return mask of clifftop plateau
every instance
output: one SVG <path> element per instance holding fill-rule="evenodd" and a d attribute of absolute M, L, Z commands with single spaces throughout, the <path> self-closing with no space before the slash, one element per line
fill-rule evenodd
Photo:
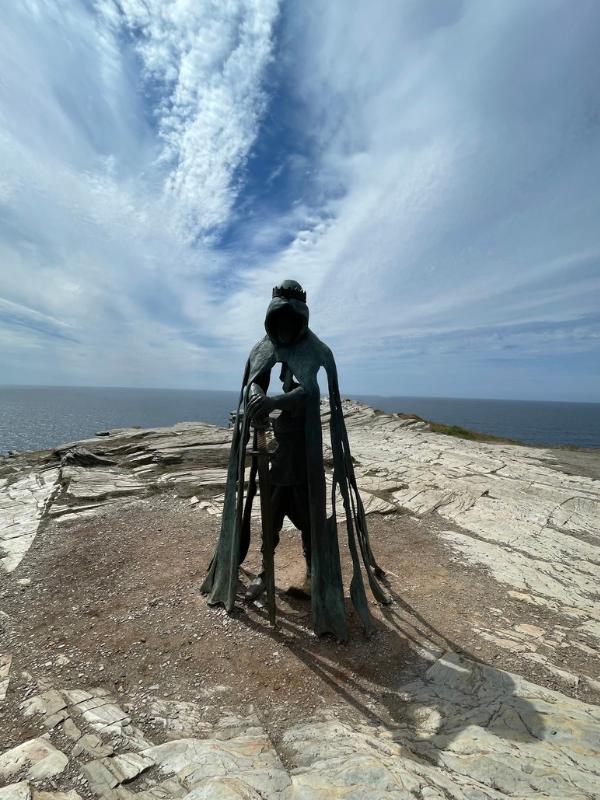
<path fill-rule="evenodd" d="M 344 407 L 357 478 L 367 511 L 373 547 L 395 602 L 389 609 L 372 604 L 378 632 L 367 642 L 354 618 L 348 646 L 311 635 L 309 605 L 284 591 L 302 571 L 299 535 L 288 525 L 276 554 L 279 627 L 271 630 L 262 604 L 238 605 L 232 615 L 207 607 L 198 590 L 217 537 L 231 430 L 189 421 L 169 428 L 112 430 L 77 443 L 0 459 L 0 788 L 0 800 L 152 800 L 258 798 L 415 798 L 419 800 L 600 799 L 600 454 L 458 439 L 438 433 L 423 421 L 380 412 L 348 400 Z M 258 518 L 253 544 L 241 577 L 246 584 L 259 565 Z M 340 547 L 346 576 L 349 564 L 341 525 Z"/>

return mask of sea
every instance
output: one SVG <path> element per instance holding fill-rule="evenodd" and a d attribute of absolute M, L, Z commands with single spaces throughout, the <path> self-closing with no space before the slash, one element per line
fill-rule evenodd
<path fill-rule="evenodd" d="M 142 427 L 169 426 L 182 421 L 202 421 L 227 426 L 230 412 L 236 407 L 238 392 L 224 391 L 125 388 L 0 386 L 0 452 L 46 449 L 62 444 L 94 436 L 96 432 L 113 428 L 137 426 Z M 402 396 L 390 397 L 357 394 L 351 396 L 383 411 L 413 413 L 425 418 L 531 444 L 556 446 L 567 445 L 588 448 L 600 448 L 600 403 L 586 403 L 444 398 Z"/>

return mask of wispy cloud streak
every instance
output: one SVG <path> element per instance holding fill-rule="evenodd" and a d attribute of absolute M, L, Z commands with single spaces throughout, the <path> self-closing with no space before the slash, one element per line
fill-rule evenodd
<path fill-rule="evenodd" d="M 133 35 L 134 47 L 143 62 L 142 76 L 157 101 L 153 111 L 163 145 L 160 157 L 168 168 L 164 188 L 180 208 L 183 232 L 193 239 L 199 235 L 208 235 L 226 224 L 240 187 L 239 173 L 256 138 L 267 100 L 261 84 L 271 57 L 273 28 L 278 12 L 278 0 L 259 0 L 255 2 L 195 2 L 184 0 L 167 3 L 160 1 L 121 0 L 118 4 L 109 0 L 100 6 L 104 17 L 114 30 L 124 27 Z"/>

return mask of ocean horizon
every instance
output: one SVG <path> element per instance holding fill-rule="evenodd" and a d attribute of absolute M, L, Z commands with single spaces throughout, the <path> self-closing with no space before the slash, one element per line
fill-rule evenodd
<path fill-rule="evenodd" d="M 229 414 L 236 406 L 239 392 L 224 390 L 168 389 L 112 387 L 5 386 L 0 386 L 0 452 L 49 449 L 58 445 L 94 436 L 97 431 L 113 428 L 170 426 L 182 421 L 203 421 L 219 425 L 228 425 Z M 486 434 L 514 439 L 527 444 L 555 446 L 600 447 L 600 403 L 403 396 L 383 396 L 356 393 L 343 395 L 366 403 L 383 411 L 410 413 L 441 423 L 460 426 Z"/>

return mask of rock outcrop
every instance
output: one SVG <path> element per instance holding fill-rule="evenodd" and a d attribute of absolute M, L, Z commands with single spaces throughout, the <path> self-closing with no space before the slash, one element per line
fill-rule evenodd
<path fill-rule="evenodd" d="M 392 730 L 359 722 L 350 725 L 324 710 L 317 718 L 290 726 L 276 746 L 256 717 L 225 716 L 215 724 L 203 724 L 195 704 L 163 701 L 151 704 L 148 714 L 166 740 L 157 745 L 144 736 L 130 717 L 105 690 L 50 690 L 37 695 L 22 703 L 23 715 L 39 719 L 47 733 L 0 755 L 0 779 L 21 778 L 0 791 L 1 799 L 28 797 L 36 779 L 55 777 L 64 771 L 70 759 L 47 738 L 60 729 L 72 762 L 78 760 L 81 772 L 74 780 L 80 791 L 108 800 L 188 798 L 210 800 L 271 798 L 281 800 L 345 798 L 390 798 L 397 800 L 534 798 L 597 799 L 599 786 L 600 709 L 538 687 L 514 675 L 486 668 L 454 655 L 436 660 L 422 678 L 401 688 L 407 703 L 407 723 Z M 65 792 L 48 792 L 42 800 L 63 800 Z M 135 789 L 126 788 L 135 780 Z"/>

